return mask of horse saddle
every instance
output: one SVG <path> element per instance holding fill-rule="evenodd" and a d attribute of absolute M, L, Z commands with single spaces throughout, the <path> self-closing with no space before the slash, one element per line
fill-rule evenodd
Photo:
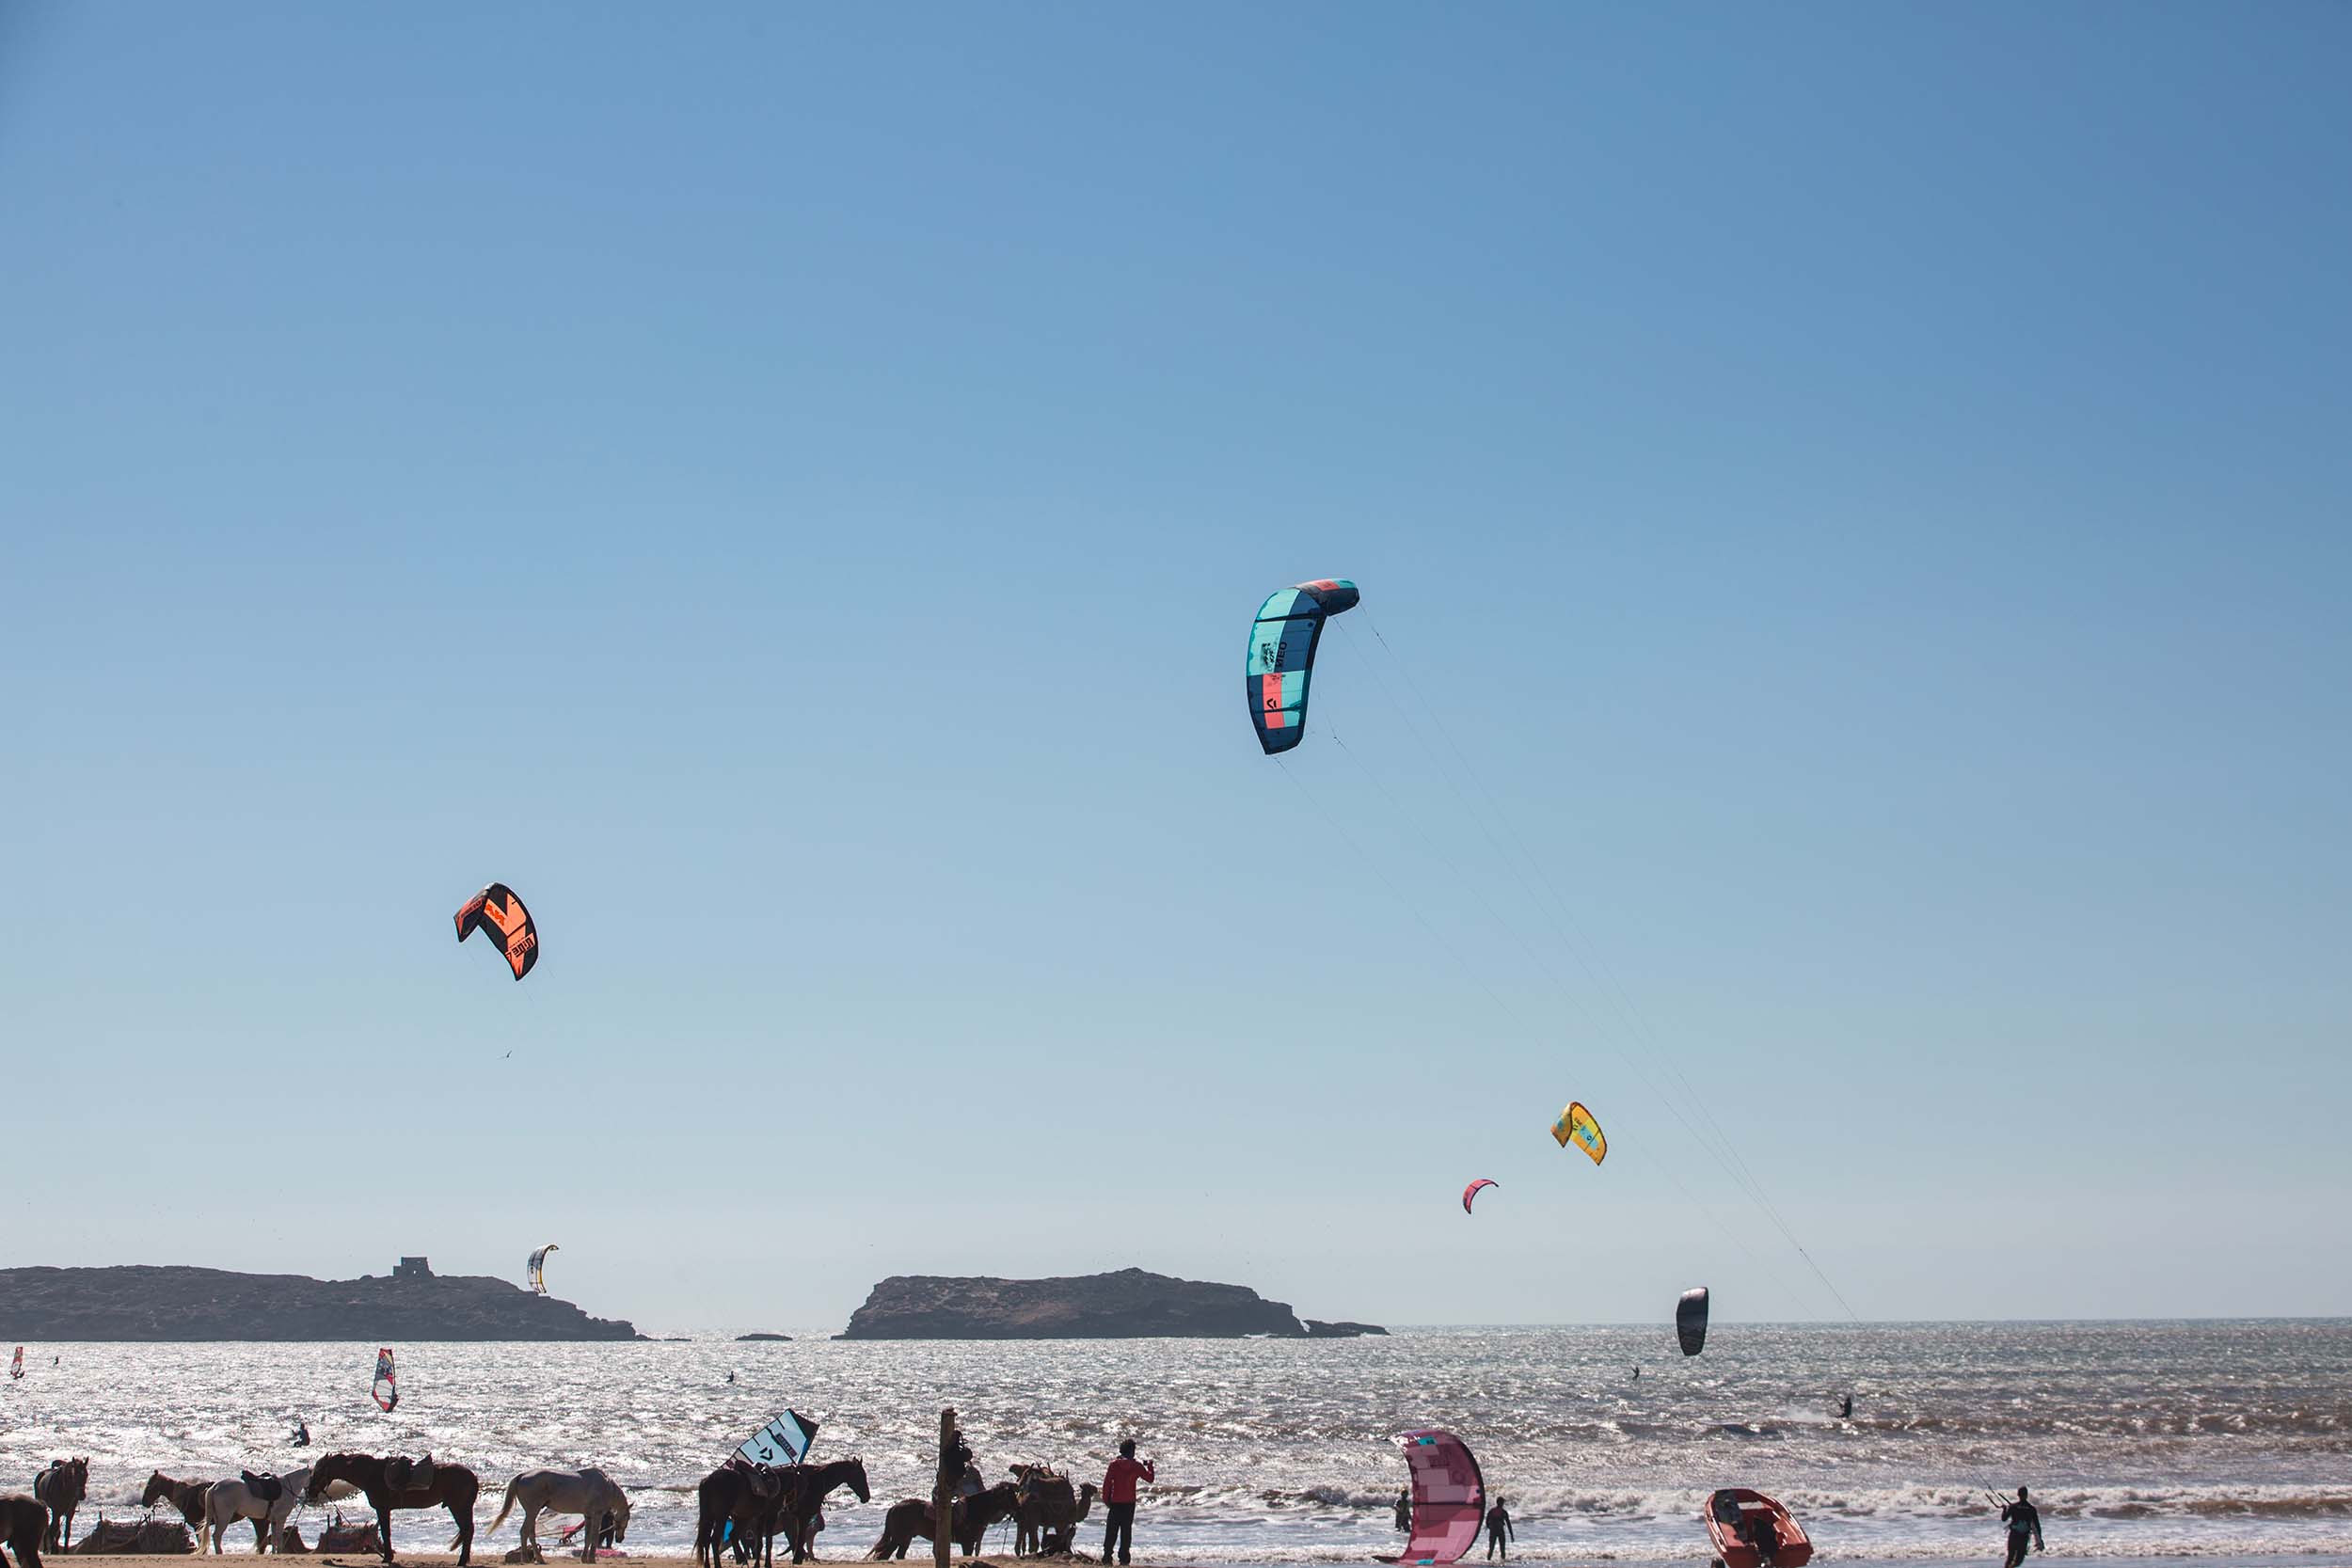
<path fill-rule="evenodd" d="M 256 1500 L 265 1503 L 274 1503 L 284 1495 L 284 1483 L 278 1476 L 270 1474 L 258 1474 L 249 1470 L 243 1470 L 240 1477 Z"/>
<path fill-rule="evenodd" d="M 397 1493 L 428 1489 L 433 1483 L 437 1467 L 429 1453 L 420 1460 L 410 1460 L 405 1457 L 390 1458 L 386 1461 L 386 1478 L 388 1485 Z"/>

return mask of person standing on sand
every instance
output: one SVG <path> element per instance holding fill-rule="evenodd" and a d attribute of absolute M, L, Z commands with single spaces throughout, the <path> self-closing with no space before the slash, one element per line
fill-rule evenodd
<path fill-rule="evenodd" d="M 1153 1464 L 1135 1458 L 1136 1443 L 1130 1438 L 1120 1442 L 1120 1456 L 1107 1467 L 1102 1490 L 1107 1518 L 1101 1563 L 1109 1565 L 1114 1560 L 1123 1565 L 1130 1562 L 1133 1523 L 1136 1505 L 1138 1481 L 1150 1482 L 1155 1480 Z"/>
<path fill-rule="evenodd" d="M 2029 1500 L 2027 1487 L 2020 1485 L 2016 1501 L 2003 1505 L 2001 1516 L 2008 1528 L 2008 1551 L 2005 1568 L 2019 1568 L 2030 1549 L 2038 1551 L 2045 1550 L 2037 1509 Z"/>
<path fill-rule="evenodd" d="M 1486 1523 L 1487 1537 L 1487 1558 L 1492 1560 L 1500 1550 L 1503 1561 L 1508 1561 L 1507 1542 L 1515 1537 L 1510 1517 L 1504 1505 L 1505 1499 L 1499 1494 L 1495 1498 L 1495 1505 L 1486 1514 Z"/>

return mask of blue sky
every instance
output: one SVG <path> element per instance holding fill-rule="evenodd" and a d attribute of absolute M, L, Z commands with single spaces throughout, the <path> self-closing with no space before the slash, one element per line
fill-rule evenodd
<path fill-rule="evenodd" d="M 0 623 L 10 740 L 0 757 L 12 1181 L 5 1262 L 180 1261 L 351 1275 L 422 1250 L 446 1270 L 517 1275 L 530 1245 L 560 1241 L 561 1293 L 654 1328 L 832 1327 L 884 1273 L 1159 1270 L 1249 1283 L 1312 1314 L 1408 1322 L 1646 1320 L 1704 1281 L 1728 1318 L 1837 1317 L 1839 1307 L 1667 1104 L 1685 1081 L 1863 1317 L 2342 1313 L 2346 1067 L 2352 583 L 2350 15 L 2332 7 L 1538 7 L 190 9 L 9 5 L 0 15 Z M 1236 676 L 1249 613 L 1272 587 L 1334 574 L 1365 593 L 1326 640 L 1310 736 L 1284 775 L 1256 752 Z M 532 899 L 547 958 L 521 987 L 447 922 L 492 877 Z M 1615 1146 L 1597 1172 L 1545 1135 L 1571 1096 L 1598 1111 Z"/>

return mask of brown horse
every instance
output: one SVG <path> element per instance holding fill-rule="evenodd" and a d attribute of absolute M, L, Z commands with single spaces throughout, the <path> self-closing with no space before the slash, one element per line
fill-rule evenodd
<path fill-rule="evenodd" d="M 306 1500 L 319 1500 L 332 1482 L 342 1481 L 360 1489 L 376 1516 L 384 1562 L 394 1561 L 389 1515 L 394 1511 L 446 1507 L 455 1524 L 459 1568 L 469 1568 L 475 1505 L 481 1489 L 477 1474 L 462 1465 L 433 1463 L 428 1472 L 423 1462 L 351 1452 L 330 1454 L 315 1463 L 309 1479 Z"/>
<path fill-rule="evenodd" d="M 206 1526 L 205 1503 L 212 1482 L 175 1480 L 157 1469 L 151 1475 L 142 1494 L 142 1507 L 152 1509 L 159 1501 L 168 1501 L 199 1536 L 199 1549 Z"/>
<path fill-rule="evenodd" d="M 698 1514 L 695 1540 L 696 1562 L 717 1568 L 724 1547 L 732 1541 L 740 1551 L 745 1543 L 765 1543 L 773 1535 L 787 1483 L 787 1471 L 763 1465 L 754 1465 L 732 1458 L 706 1476 L 697 1485 Z"/>
<path fill-rule="evenodd" d="M 33 1496 L 51 1512 L 49 1534 L 43 1544 L 46 1549 L 60 1552 L 68 1551 L 72 1516 L 87 1493 L 89 1460 L 86 1457 L 55 1460 L 35 1477 Z"/>
<path fill-rule="evenodd" d="M 853 1456 L 819 1465 L 796 1465 L 784 1472 L 787 1481 L 770 1530 L 780 1528 L 787 1534 L 793 1564 L 805 1563 L 813 1544 L 813 1527 L 828 1495 L 844 1484 L 850 1486 L 861 1503 L 871 1501 L 867 1478 L 860 1457 Z M 762 1544 L 768 1561 L 772 1562 L 772 1536 Z"/>
<path fill-rule="evenodd" d="M 964 1557 L 976 1556 L 989 1528 L 1018 1513 L 1018 1483 L 1006 1481 L 975 1496 L 957 1498 L 952 1509 L 950 1524 L 956 1544 Z M 932 1538 L 933 1510 L 930 1500 L 911 1497 L 892 1506 L 886 1513 L 883 1534 L 868 1554 L 870 1560 L 904 1559 L 913 1540 Z"/>
<path fill-rule="evenodd" d="M 18 1568 L 40 1568 L 40 1551 L 50 1526 L 50 1516 L 46 1506 L 32 1497 L 20 1494 L 0 1497 L 0 1539 L 14 1555 Z"/>

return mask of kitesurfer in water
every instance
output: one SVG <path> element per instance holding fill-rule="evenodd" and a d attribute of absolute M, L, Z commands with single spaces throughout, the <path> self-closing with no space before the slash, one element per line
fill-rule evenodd
<path fill-rule="evenodd" d="M 1850 1393 L 1843 1398 L 1840 1413 L 1840 1418 L 1851 1420 L 1853 1412 L 1853 1396 Z"/>
<path fill-rule="evenodd" d="M 1494 1505 L 1486 1514 L 1488 1560 L 1495 1559 L 1499 1550 L 1503 1560 L 1508 1561 L 1507 1542 L 1515 1537 L 1510 1516 L 1504 1505 L 1505 1499 L 1498 1494 Z"/>
<path fill-rule="evenodd" d="M 1152 1463 L 1136 1459 L 1135 1440 L 1125 1439 L 1120 1443 L 1119 1455 L 1107 1467 L 1102 1490 L 1106 1514 L 1105 1537 L 1100 1561 L 1104 1564 L 1112 1563 L 1116 1548 L 1116 1560 L 1122 1565 L 1130 1563 L 1133 1522 L 1136 1504 L 1138 1481 L 1151 1482 L 1156 1479 Z"/>
<path fill-rule="evenodd" d="M 1393 1508 L 1395 1528 L 1402 1532 L 1409 1532 L 1411 1526 L 1412 1501 L 1409 1485 L 1401 1489 Z"/>
<path fill-rule="evenodd" d="M 298 1418 L 295 1429 L 290 1439 L 292 1446 L 298 1448 L 309 1447 L 311 1440 L 307 1422 Z"/>
<path fill-rule="evenodd" d="M 1642 1372 L 1642 1369 L 1637 1363 L 1632 1370 L 1631 1377 L 1633 1381 L 1638 1381 Z"/>
<path fill-rule="evenodd" d="M 2001 1516 L 2008 1528 L 2008 1549 L 2005 1568 L 2019 1568 L 2030 1549 L 2038 1551 L 2045 1550 L 2038 1511 L 2028 1498 L 2028 1489 L 2021 1484 L 2015 1502 L 2004 1503 Z"/>

